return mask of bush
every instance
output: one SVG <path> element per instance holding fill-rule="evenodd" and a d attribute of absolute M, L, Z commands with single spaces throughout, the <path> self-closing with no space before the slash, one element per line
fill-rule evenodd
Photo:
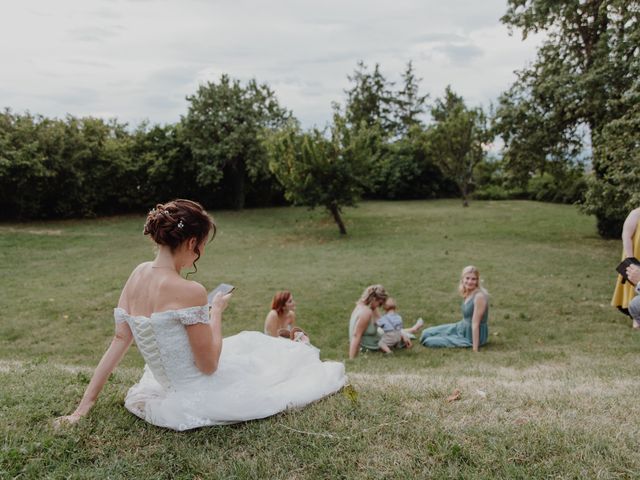
<path fill-rule="evenodd" d="M 364 194 L 369 198 L 382 199 L 422 199 L 454 196 L 458 194 L 458 189 L 455 183 L 450 179 L 446 178 L 429 154 L 424 144 L 424 140 L 418 130 L 413 130 L 410 134 L 394 142 L 383 146 L 372 162 L 371 185 Z"/>
<path fill-rule="evenodd" d="M 583 201 L 585 192 L 587 188 L 586 177 L 583 173 L 576 169 L 559 176 L 554 176 L 549 173 L 535 176 L 530 179 L 527 186 L 527 192 L 530 199 L 556 203 L 566 203 L 571 204 Z"/>

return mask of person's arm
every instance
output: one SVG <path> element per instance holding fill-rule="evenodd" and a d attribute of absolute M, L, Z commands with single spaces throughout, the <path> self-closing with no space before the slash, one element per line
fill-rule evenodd
<path fill-rule="evenodd" d="M 217 370 L 218 364 L 222 349 L 222 313 L 225 310 L 232 295 L 231 293 L 224 295 L 220 292 L 215 295 L 211 305 L 209 323 L 198 323 L 186 326 L 186 330 L 196 367 L 206 375 L 211 375 Z"/>
<path fill-rule="evenodd" d="M 296 314 L 293 310 L 289 312 L 290 324 L 292 328 L 296 326 Z"/>
<path fill-rule="evenodd" d="M 55 422 L 58 427 L 63 423 L 75 423 L 89 412 L 95 403 L 99 395 L 110 375 L 119 363 L 132 343 L 133 336 L 129 326 L 126 322 L 116 324 L 115 334 L 110 345 L 105 353 L 102 357 L 78 406 L 71 415 L 59 417 Z"/>
<path fill-rule="evenodd" d="M 363 312 L 359 314 L 357 319 L 352 338 L 351 339 L 349 349 L 349 358 L 354 359 L 357 355 L 359 351 L 360 347 L 360 343 L 363 335 L 367 328 L 372 316 L 372 311 L 368 309 Z"/>
<path fill-rule="evenodd" d="M 633 236 L 637 228 L 640 217 L 640 208 L 631 211 L 625 220 L 623 227 L 621 238 L 622 238 L 624 257 L 634 257 L 633 246 Z"/>
<path fill-rule="evenodd" d="M 474 310 L 472 318 L 472 347 L 474 352 L 479 352 L 480 332 L 480 324 L 486 308 L 487 301 L 484 294 L 480 293 L 476 293 L 474 300 Z"/>

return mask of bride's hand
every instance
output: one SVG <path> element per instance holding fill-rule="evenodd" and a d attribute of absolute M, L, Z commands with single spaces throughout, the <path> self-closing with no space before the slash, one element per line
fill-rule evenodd
<path fill-rule="evenodd" d="M 214 297 L 212 301 L 212 311 L 218 313 L 222 314 L 227 307 L 230 299 L 233 293 L 223 294 L 219 291 Z"/>
<path fill-rule="evenodd" d="M 80 414 L 75 413 L 70 415 L 58 417 L 53 421 L 54 428 L 57 429 L 61 428 L 67 425 L 72 425 L 78 422 L 82 417 Z"/>

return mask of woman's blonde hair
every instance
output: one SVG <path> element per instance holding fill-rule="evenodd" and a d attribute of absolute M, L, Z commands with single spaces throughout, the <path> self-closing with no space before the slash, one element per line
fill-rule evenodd
<path fill-rule="evenodd" d="M 464 267 L 461 273 L 459 283 L 458 290 L 461 296 L 465 297 L 468 292 L 464 286 L 463 282 L 465 275 L 470 274 L 475 274 L 477 281 L 477 288 L 486 295 L 488 295 L 487 290 L 482 287 L 480 281 L 481 283 L 480 274 L 478 268 L 472 265 Z"/>
<path fill-rule="evenodd" d="M 382 285 L 377 284 L 375 285 L 371 285 L 366 288 L 362 294 L 359 301 L 363 302 L 365 305 L 370 306 L 373 301 L 378 300 L 381 304 L 387 299 L 388 295 L 385 289 Z"/>

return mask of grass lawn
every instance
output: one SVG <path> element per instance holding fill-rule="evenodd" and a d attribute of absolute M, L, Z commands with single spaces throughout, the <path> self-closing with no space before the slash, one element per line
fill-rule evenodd
<path fill-rule="evenodd" d="M 55 432 L 50 423 L 54 417 L 72 412 L 113 332 L 112 312 L 125 279 L 136 264 L 154 257 L 151 243 L 142 237 L 143 216 L 124 216 L 92 220 L 0 224 L 0 478 L 323 478 L 640 478 L 639 334 L 631 330 L 629 320 L 609 306 L 622 242 L 599 239 L 593 218 L 580 215 L 575 207 L 522 201 L 474 202 L 464 210 L 458 201 L 447 201 L 367 202 L 344 213 L 349 236 L 341 238 L 334 223 L 323 213 L 297 208 L 258 209 L 239 212 L 213 212 L 220 231 L 199 263 L 195 278 L 209 288 L 223 281 L 238 286 L 224 320 L 225 336 L 244 330 L 261 330 L 274 291 L 287 288 L 294 292 L 299 320 L 326 359 L 345 361 L 350 381 L 359 394 L 356 402 L 340 393 L 306 408 L 259 421 L 180 433 L 156 428 L 130 415 L 122 405 L 125 392 L 139 377 L 143 361 L 134 346 L 107 385 L 95 409 L 75 427 Z M 491 296 L 490 343 L 477 354 L 467 350 L 429 350 L 419 345 L 388 358 L 372 353 L 347 361 L 347 324 L 352 306 L 366 285 L 381 282 L 397 300 L 406 325 L 422 315 L 428 326 L 460 319 L 460 300 L 456 292 L 459 272 L 467 263 L 478 266 Z M 462 398 L 449 404 L 445 399 L 458 387 Z"/>

